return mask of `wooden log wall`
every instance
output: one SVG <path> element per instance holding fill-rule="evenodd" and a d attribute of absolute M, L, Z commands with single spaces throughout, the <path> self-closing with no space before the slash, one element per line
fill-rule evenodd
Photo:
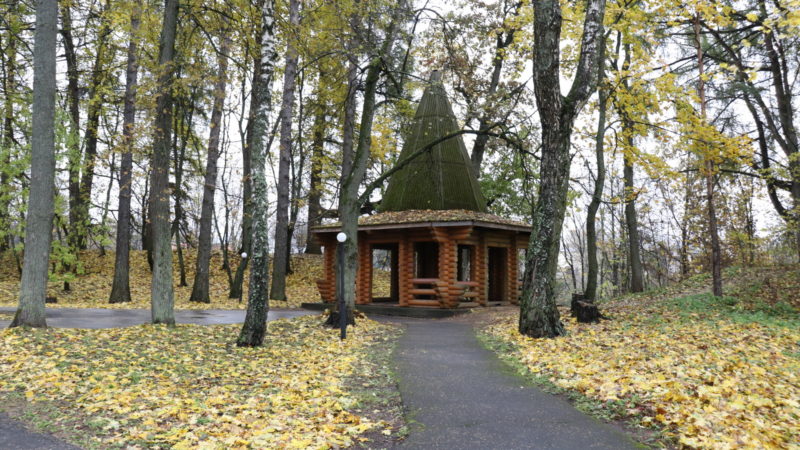
<path fill-rule="evenodd" d="M 411 243 L 407 238 L 400 241 L 398 248 L 399 256 L 398 273 L 399 295 L 399 303 L 401 307 L 409 306 L 409 301 L 413 298 L 410 292 L 411 284 L 411 280 L 414 276 L 413 271 L 413 247 Z"/>
<path fill-rule="evenodd" d="M 518 255 L 516 235 L 511 235 L 510 240 L 510 245 L 507 251 L 507 278 L 506 289 L 508 301 L 514 304 L 518 304 L 519 294 L 518 271 Z"/>
<path fill-rule="evenodd" d="M 330 303 L 335 301 L 336 284 L 335 273 L 335 260 L 336 246 L 329 242 L 325 242 L 322 244 L 323 248 L 323 263 L 324 265 L 323 278 L 317 281 L 318 289 L 323 302 L 329 302 Z"/>
<path fill-rule="evenodd" d="M 372 302 L 372 258 L 371 245 L 365 240 L 359 240 L 358 245 L 358 264 L 356 282 L 356 304 L 367 304 Z"/>
<path fill-rule="evenodd" d="M 455 284 L 457 273 L 457 258 L 456 245 L 450 234 L 451 229 L 445 228 L 435 228 L 434 233 L 439 246 L 439 255 L 438 280 L 439 299 L 442 307 L 447 307 L 452 308 L 457 306 L 458 300 Z"/>
<path fill-rule="evenodd" d="M 475 256 L 473 261 L 476 266 L 475 276 L 474 280 L 480 285 L 475 289 L 478 293 L 476 300 L 481 306 L 486 306 L 488 297 L 488 274 L 487 270 L 488 266 L 488 250 L 485 239 L 482 233 L 478 240 L 478 243 L 475 248 Z"/>

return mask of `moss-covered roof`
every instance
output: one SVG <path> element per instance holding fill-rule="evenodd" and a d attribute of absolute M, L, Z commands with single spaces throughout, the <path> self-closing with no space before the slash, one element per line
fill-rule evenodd
<path fill-rule="evenodd" d="M 461 135 L 458 135 L 435 145 L 427 152 L 416 157 L 391 177 L 384 196 L 379 206 L 380 211 L 431 210 L 442 210 L 461 209 L 482 212 L 486 212 L 486 204 Z M 433 142 L 460 130 L 438 72 L 433 73 L 430 84 L 423 93 L 409 134 L 398 159 L 398 164 Z"/>
<path fill-rule="evenodd" d="M 381 212 L 370 216 L 359 217 L 359 229 L 380 228 L 391 225 L 412 225 L 416 224 L 425 226 L 433 224 L 444 225 L 451 223 L 468 222 L 472 225 L 485 226 L 490 228 L 498 226 L 502 228 L 519 228 L 521 232 L 530 230 L 529 224 L 483 212 L 459 209 L 455 210 L 414 210 Z M 338 222 L 314 227 L 313 231 L 322 232 L 331 232 L 339 229 L 342 225 Z"/>

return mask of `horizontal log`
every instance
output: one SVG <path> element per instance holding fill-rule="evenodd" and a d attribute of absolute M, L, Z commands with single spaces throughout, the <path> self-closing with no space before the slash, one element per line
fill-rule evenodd
<path fill-rule="evenodd" d="M 411 282 L 417 284 L 431 284 L 439 281 L 439 279 L 437 278 L 415 278 L 411 279 Z"/>
<path fill-rule="evenodd" d="M 413 295 L 431 295 L 433 296 L 438 295 L 438 291 L 436 289 L 432 289 L 412 288 L 414 289 L 409 289 L 409 293 Z"/>
<path fill-rule="evenodd" d="M 461 295 L 462 297 L 467 298 L 475 298 L 479 297 L 480 293 L 475 291 L 471 292 L 467 292 Z"/>
<path fill-rule="evenodd" d="M 459 308 L 472 307 L 476 307 L 481 305 L 477 302 L 460 302 L 458 305 Z"/>
<path fill-rule="evenodd" d="M 455 283 L 457 286 L 474 287 L 479 287 L 479 283 L 475 281 L 458 281 Z"/>
<path fill-rule="evenodd" d="M 425 306 L 442 307 L 441 303 L 437 300 L 412 299 L 408 301 L 408 305 L 413 306 Z"/>

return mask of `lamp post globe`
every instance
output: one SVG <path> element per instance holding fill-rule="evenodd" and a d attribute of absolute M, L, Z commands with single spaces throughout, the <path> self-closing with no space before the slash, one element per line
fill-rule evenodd
<path fill-rule="evenodd" d="M 339 232 L 336 236 L 337 241 L 341 243 L 345 242 L 347 239 L 347 235 L 343 232 Z"/>

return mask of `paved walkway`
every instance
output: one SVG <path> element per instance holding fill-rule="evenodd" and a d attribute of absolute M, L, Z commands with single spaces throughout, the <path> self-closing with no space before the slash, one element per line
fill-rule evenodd
<path fill-rule="evenodd" d="M 472 325 L 458 320 L 419 320 L 408 319 L 392 321 L 406 324 L 407 329 L 396 350 L 400 390 L 411 426 L 411 434 L 399 447 L 421 449 L 578 449 L 594 448 L 619 449 L 636 448 L 636 444 L 615 428 L 579 412 L 564 399 L 544 392 L 528 383 L 477 341 Z"/>
<path fill-rule="evenodd" d="M 46 308 L 48 326 L 58 328 L 86 328 L 90 329 L 128 327 L 151 322 L 151 312 L 145 309 L 54 308 Z M 175 310 L 176 322 L 180 324 L 193 324 L 208 325 L 244 323 L 245 310 L 215 310 Z M 269 311 L 268 321 L 317 313 L 312 311 L 274 309 Z M 14 315 L 0 314 L 0 328 L 7 327 Z M 0 313 L 14 314 L 16 308 L 0 307 Z"/>
<path fill-rule="evenodd" d="M 9 418 L 5 413 L 0 413 L 0 449 L 29 450 L 79 450 L 77 447 L 64 443 L 50 436 L 30 431 L 24 428 L 17 422 Z"/>

